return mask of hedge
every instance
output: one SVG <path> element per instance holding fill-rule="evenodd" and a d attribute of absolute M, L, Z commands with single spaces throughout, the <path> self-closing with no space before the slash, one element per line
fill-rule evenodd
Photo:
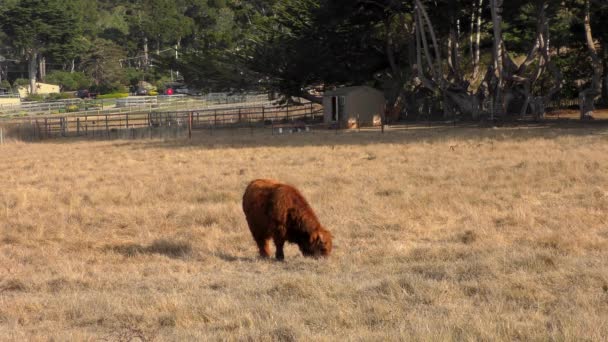
<path fill-rule="evenodd" d="M 127 93 L 112 93 L 110 94 L 99 95 L 95 98 L 100 99 L 111 99 L 124 98 L 129 96 L 129 94 Z"/>

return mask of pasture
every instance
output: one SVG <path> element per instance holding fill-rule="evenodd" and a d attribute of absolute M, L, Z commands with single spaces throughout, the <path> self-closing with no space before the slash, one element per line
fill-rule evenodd
<path fill-rule="evenodd" d="M 97 141 L 55 140 L 29 144 L 11 141 L 0 148 L 0 340 L 274 340 L 281 341 L 312 340 L 608 340 L 608 127 L 569 127 L 489 128 L 412 127 L 402 131 L 347 133 L 319 132 L 281 136 L 235 131 L 211 136 L 199 131 L 191 141 Z M 275 178 L 296 185 L 310 202 L 320 220 L 334 235 L 333 253 L 326 261 L 303 258 L 296 245 L 286 245 L 284 262 L 260 260 L 241 208 L 241 196 L 249 180 L 263 177 Z"/>

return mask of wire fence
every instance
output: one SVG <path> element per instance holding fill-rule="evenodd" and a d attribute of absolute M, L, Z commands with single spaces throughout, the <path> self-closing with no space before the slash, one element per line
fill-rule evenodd
<path fill-rule="evenodd" d="M 182 135 L 193 130 L 202 129 L 208 129 L 212 130 L 248 127 L 267 127 L 273 130 L 294 130 L 305 129 L 305 123 L 321 122 L 323 115 L 322 106 L 311 103 L 302 105 L 238 107 L 195 110 L 163 111 L 147 111 L 113 114 L 58 115 L 30 118 L 17 118 L 0 122 L 0 126 L 3 130 L 4 139 L 10 139 L 26 141 L 33 141 L 63 137 L 116 138 L 134 138 L 150 136 L 168 137 Z"/>

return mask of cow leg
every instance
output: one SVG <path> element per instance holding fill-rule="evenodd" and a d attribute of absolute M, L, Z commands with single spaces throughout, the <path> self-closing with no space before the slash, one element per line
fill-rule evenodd
<path fill-rule="evenodd" d="M 256 242 L 258 246 L 259 250 L 260 256 L 264 258 L 268 258 L 270 255 L 270 250 L 269 239 L 256 239 Z"/>
<path fill-rule="evenodd" d="M 275 236 L 274 239 L 274 241 L 276 249 L 276 259 L 281 261 L 284 260 L 284 252 L 283 248 L 285 243 L 285 239 L 284 238 Z"/>

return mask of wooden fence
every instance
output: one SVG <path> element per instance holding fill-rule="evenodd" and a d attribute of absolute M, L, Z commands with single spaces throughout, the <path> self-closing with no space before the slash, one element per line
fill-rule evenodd
<path fill-rule="evenodd" d="M 29 141 L 61 137 L 121 137 L 125 138 L 140 135 L 142 130 L 151 130 L 161 133 L 168 130 L 171 134 L 181 131 L 196 129 L 210 129 L 248 127 L 272 127 L 276 124 L 280 124 L 298 121 L 312 122 L 322 120 L 322 106 L 309 103 L 304 105 L 294 106 L 267 106 L 212 109 L 189 111 L 174 111 L 170 112 L 146 111 L 117 114 L 86 114 L 77 116 L 71 115 L 58 115 L 30 118 L 22 118 L 0 121 L 0 126 L 5 127 L 5 137 L 10 138 Z"/>
<path fill-rule="evenodd" d="M 580 99 L 578 98 L 575 98 L 571 99 L 557 99 L 550 102 L 549 107 L 551 109 L 557 110 L 558 109 L 567 109 L 569 108 L 578 109 L 578 108 L 580 104 Z M 596 106 L 602 104 L 602 100 L 601 98 L 597 98 L 594 102 Z"/>

